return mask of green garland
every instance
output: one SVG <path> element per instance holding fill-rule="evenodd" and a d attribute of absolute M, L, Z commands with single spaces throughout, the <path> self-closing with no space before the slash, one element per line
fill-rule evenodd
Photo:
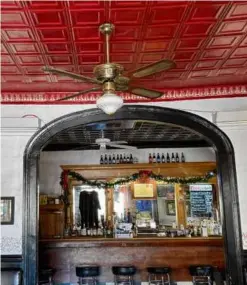
<path fill-rule="evenodd" d="M 134 182 L 141 178 L 145 175 L 148 177 L 157 181 L 160 181 L 172 184 L 176 183 L 181 184 L 206 183 L 208 180 L 216 175 L 216 170 L 210 171 L 204 175 L 202 176 L 179 177 L 166 177 L 161 175 L 157 175 L 152 172 L 146 171 L 140 171 L 139 173 L 135 173 L 128 177 L 123 178 L 117 180 L 113 182 L 106 182 L 97 180 L 91 181 L 93 180 L 88 180 L 86 179 L 78 173 L 68 170 L 67 171 L 63 171 L 61 175 L 61 181 L 60 183 L 64 189 L 65 190 L 67 190 L 68 184 L 67 180 L 69 175 L 72 178 L 82 182 L 85 186 L 86 185 L 99 188 L 112 188 L 117 185 L 122 185 L 130 182 Z"/>

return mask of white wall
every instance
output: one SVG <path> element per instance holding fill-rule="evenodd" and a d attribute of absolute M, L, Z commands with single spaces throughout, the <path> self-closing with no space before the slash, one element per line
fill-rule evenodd
<path fill-rule="evenodd" d="M 22 254 L 22 217 L 23 171 L 23 154 L 28 141 L 32 135 L 38 128 L 38 120 L 35 118 L 26 118 L 21 119 L 2 119 L 1 130 L 1 196 L 15 196 L 14 225 L 1 225 L 1 254 Z"/>
<path fill-rule="evenodd" d="M 60 178 L 61 170 L 60 165 L 99 164 L 99 160 L 102 153 L 100 150 L 89 150 L 85 151 L 74 151 L 42 152 L 40 158 L 40 193 L 44 193 L 48 194 L 59 195 L 61 194 Z M 149 153 L 162 153 L 162 152 L 171 154 L 172 152 L 181 154 L 181 151 L 183 151 L 187 162 L 198 161 L 215 161 L 215 154 L 213 148 L 191 148 L 175 149 L 177 148 L 169 149 L 161 149 L 152 148 L 146 149 L 135 150 L 130 152 L 121 150 L 110 150 L 103 152 L 109 154 L 113 153 L 118 154 L 125 153 L 126 155 L 132 153 L 133 157 L 137 157 L 140 163 L 148 162 Z"/>
<path fill-rule="evenodd" d="M 1 161 L 1 181 L 2 195 L 8 196 L 12 195 L 16 197 L 15 225 L 11 226 L 2 226 L 2 242 L 1 246 L 2 254 L 21 254 L 22 208 L 23 174 L 23 153 L 28 140 L 38 127 L 38 121 L 36 118 L 24 119 L 20 119 L 23 115 L 30 114 L 34 114 L 40 118 L 43 124 L 47 123 L 56 118 L 69 113 L 95 107 L 95 105 L 49 105 L 44 106 L 42 105 L 1 105 L 1 116 L 2 120 L 1 129 L 1 134 L 2 138 L 1 149 L 2 154 Z M 197 114 L 211 121 L 213 120 L 212 113 L 217 111 L 217 124 L 221 129 L 227 133 L 233 144 L 236 158 L 236 164 L 238 179 L 238 185 L 242 223 L 242 229 L 245 243 L 243 248 L 247 249 L 247 222 L 245 217 L 247 217 L 247 200 L 245 180 L 247 173 L 246 164 L 247 166 L 247 159 L 245 143 L 247 139 L 247 111 L 242 111 L 247 109 L 247 98 L 233 98 L 231 99 L 224 99 L 202 100 L 153 103 L 151 104 L 154 105 L 175 108 L 189 111 Z M 57 187 L 58 176 L 56 180 L 48 186 L 52 188 Z M 7 119 L 2 119 L 5 117 L 15 117 L 15 120 Z M 33 127 L 30 127 L 30 121 L 35 122 Z M 44 188 L 44 183 L 40 189 Z M 56 172 L 60 175 L 60 171 Z"/>

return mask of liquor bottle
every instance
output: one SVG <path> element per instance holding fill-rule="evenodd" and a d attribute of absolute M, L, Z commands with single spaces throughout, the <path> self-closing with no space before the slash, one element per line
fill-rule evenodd
<path fill-rule="evenodd" d="M 123 162 L 123 158 L 121 153 L 120 155 L 120 159 L 119 163 L 122 164 Z"/>
<path fill-rule="evenodd" d="M 167 163 L 170 163 L 170 158 L 169 153 L 167 153 L 166 160 Z"/>
<path fill-rule="evenodd" d="M 106 154 L 105 153 L 104 164 L 108 164 L 108 159 Z"/>
<path fill-rule="evenodd" d="M 153 155 L 152 162 L 155 163 L 156 163 L 156 157 L 154 152 Z"/>
<path fill-rule="evenodd" d="M 164 153 L 162 153 L 161 162 L 164 163 L 165 163 L 165 158 Z"/>
<path fill-rule="evenodd" d="M 151 153 L 149 153 L 149 163 L 152 163 L 153 162 Z"/>
<path fill-rule="evenodd" d="M 177 152 L 176 154 L 176 158 L 175 158 L 177 163 L 179 163 L 179 156 Z"/>
<path fill-rule="evenodd" d="M 175 158 L 174 153 L 172 153 L 171 162 L 174 163 L 175 163 Z"/>
<path fill-rule="evenodd" d="M 124 223 L 127 223 L 127 209 L 124 209 Z"/>
<path fill-rule="evenodd" d="M 126 158 L 126 157 L 124 153 L 123 162 L 125 165 L 127 161 Z"/>
<path fill-rule="evenodd" d="M 112 159 L 112 164 L 116 164 L 116 160 L 115 155 L 114 153 Z"/>
<path fill-rule="evenodd" d="M 130 156 L 130 163 L 133 164 L 133 157 L 131 153 Z"/>
<path fill-rule="evenodd" d="M 159 152 L 157 155 L 157 163 L 161 163 L 161 160 Z"/>
<path fill-rule="evenodd" d="M 109 155 L 108 163 L 111 164 L 112 164 L 112 162 L 111 155 Z"/>
<path fill-rule="evenodd" d="M 93 236 L 97 236 L 97 229 L 95 224 L 94 224 L 92 232 L 93 232 Z"/>
<path fill-rule="evenodd" d="M 103 155 L 101 155 L 100 160 L 100 164 L 104 164 L 104 160 Z"/>
<path fill-rule="evenodd" d="M 84 224 L 82 229 L 81 232 L 82 236 L 86 236 L 87 234 L 87 230 L 85 226 L 85 224 Z"/>
<path fill-rule="evenodd" d="M 126 163 L 129 164 L 130 162 L 130 158 L 128 153 L 126 160 Z"/>
<path fill-rule="evenodd" d="M 125 222 L 124 221 L 124 217 L 123 213 L 121 213 L 120 220 L 121 223 Z"/>
<path fill-rule="evenodd" d="M 99 236 L 103 236 L 103 228 L 101 223 L 99 223 L 99 226 L 97 230 L 97 235 Z"/>
<path fill-rule="evenodd" d="M 128 208 L 127 215 L 127 223 L 131 223 L 132 221 L 130 210 Z"/>
<path fill-rule="evenodd" d="M 181 162 L 184 163 L 185 161 L 185 157 L 182 151 L 181 158 Z"/>
<path fill-rule="evenodd" d="M 107 236 L 107 228 L 105 223 L 104 222 L 102 230 L 104 238 L 108 237 Z"/>
<path fill-rule="evenodd" d="M 112 236 L 112 226 L 111 228 L 110 224 L 108 224 L 107 229 L 107 237 L 111 238 Z"/>
<path fill-rule="evenodd" d="M 116 163 L 119 164 L 120 162 L 119 154 L 117 154 Z"/>

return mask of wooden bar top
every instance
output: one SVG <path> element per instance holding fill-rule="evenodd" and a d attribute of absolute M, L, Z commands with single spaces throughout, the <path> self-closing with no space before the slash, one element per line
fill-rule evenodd
<path fill-rule="evenodd" d="M 70 238 L 52 239 L 43 239 L 39 241 L 41 246 L 51 248 L 56 247 L 54 248 L 71 247 L 69 248 L 78 247 L 83 247 L 87 248 L 94 247 L 164 247 L 197 246 L 204 246 L 223 247 L 223 237 L 209 237 L 205 238 L 201 237 L 183 238 L 177 238 L 143 237 L 119 239 L 109 238 L 98 238 L 68 237 Z"/>

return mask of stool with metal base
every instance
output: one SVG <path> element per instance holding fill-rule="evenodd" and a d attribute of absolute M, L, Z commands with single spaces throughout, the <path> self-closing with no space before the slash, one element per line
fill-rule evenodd
<path fill-rule="evenodd" d="M 98 280 L 97 279 L 97 278 L 100 274 L 100 268 L 99 266 L 89 265 L 81 265 L 76 267 L 76 276 L 79 277 L 78 284 L 80 285 L 87 284 L 96 285 Z"/>
<path fill-rule="evenodd" d="M 38 284 L 41 285 L 53 285 L 54 283 L 53 278 L 54 272 L 55 274 L 55 269 L 51 268 L 41 268 L 43 269 L 39 269 L 39 279 Z"/>
<path fill-rule="evenodd" d="M 153 284 L 162 285 L 169 285 L 171 284 L 170 277 L 171 268 L 169 267 L 148 267 L 147 269 L 149 276 L 148 274 L 149 285 Z"/>
<path fill-rule="evenodd" d="M 114 275 L 114 284 L 116 285 L 120 284 L 129 285 L 134 285 L 134 276 L 136 272 L 136 267 L 134 266 L 113 266 L 112 268 L 112 272 Z"/>
<path fill-rule="evenodd" d="M 200 285 L 198 284 L 205 285 L 212 285 L 213 283 L 213 267 L 210 265 L 193 265 L 188 268 L 193 279 L 193 285 Z"/>

